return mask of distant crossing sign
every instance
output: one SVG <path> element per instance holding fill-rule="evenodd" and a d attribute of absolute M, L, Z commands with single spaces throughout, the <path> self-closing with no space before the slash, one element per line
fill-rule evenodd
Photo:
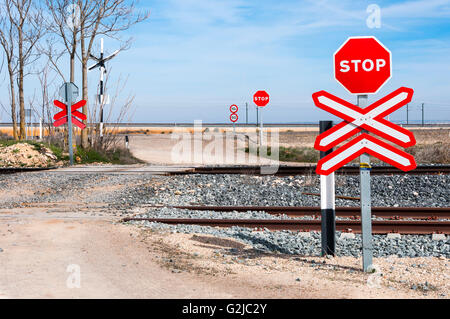
<path fill-rule="evenodd" d="M 83 100 L 71 106 L 71 115 L 72 123 L 78 127 L 83 130 L 86 128 L 86 124 L 79 121 L 78 118 L 83 121 L 87 120 L 87 116 L 77 110 L 81 108 L 86 105 L 87 101 Z M 62 101 L 55 100 L 54 105 L 63 110 L 54 116 L 54 127 L 58 127 L 64 124 L 68 123 L 68 109 L 67 105 L 61 102 Z"/>

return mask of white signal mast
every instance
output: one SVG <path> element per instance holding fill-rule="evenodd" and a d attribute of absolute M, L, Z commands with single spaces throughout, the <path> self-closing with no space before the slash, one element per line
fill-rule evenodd
<path fill-rule="evenodd" d="M 108 104 L 109 102 L 107 95 L 105 97 L 104 90 L 104 77 L 106 72 L 107 72 L 106 68 L 105 63 L 110 60 L 117 56 L 120 51 L 121 50 L 117 50 L 109 56 L 105 58 L 104 55 L 104 40 L 105 39 L 101 38 L 101 44 L 100 57 L 98 58 L 91 54 L 90 57 L 98 62 L 87 69 L 90 71 L 96 68 L 100 68 L 100 88 L 99 92 L 98 101 L 100 105 L 100 137 L 103 138 L 103 122 L 104 124 L 103 109 L 104 105 Z"/>

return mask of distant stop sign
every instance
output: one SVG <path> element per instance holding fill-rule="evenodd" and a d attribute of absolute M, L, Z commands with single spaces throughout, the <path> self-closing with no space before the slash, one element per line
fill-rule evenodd
<path fill-rule="evenodd" d="M 334 56 L 335 79 L 340 83 L 352 94 L 372 94 L 377 93 L 380 88 L 391 78 L 392 74 L 391 52 L 380 42 L 374 37 L 350 37 L 338 50 Z"/>
<path fill-rule="evenodd" d="M 264 107 L 269 103 L 270 99 L 270 98 L 269 94 L 265 91 L 259 91 L 257 92 L 256 92 L 253 98 L 255 104 L 260 107 Z"/>

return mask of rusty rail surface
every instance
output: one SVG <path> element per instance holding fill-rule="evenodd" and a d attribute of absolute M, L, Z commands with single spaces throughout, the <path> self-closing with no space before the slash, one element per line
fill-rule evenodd
<path fill-rule="evenodd" d="M 265 212 L 272 215 L 285 215 L 291 217 L 316 216 L 320 218 L 321 212 L 321 207 L 290 207 L 276 206 L 272 207 L 262 206 L 174 206 L 152 205 L 145 207 L 154 208 L 170 208 L 190 210 L 229 212 L 237 212 L 258 211 Z M 395 219 L 409 218 L 434 220 L 441 219 L 450 219 L 450 207 L 433 208 L 411 207 L 372 207 L 372 216 L 377 217 Z M 361 213 L 360 207 L 336 207 L 336 216 L 340 217 L 355 218 L 359 218 Z"/>
<path fill-rule="evenodd" d="M 260 175 L 261 173 L 262 167 L 258 166 L 212 166 L 210 167 L 197 167 L 189 171 L 169 173 L 172 175 L 206 174 L 229 174 L 252 175 Z M 450 174 L 450 165 L 441 165 L 437 166 L 433 165 L 420 165 L 414 170 L 407 172 L 402 171 L 394 167 L 386 166 L 381 167 L 377 166 L 373 167 L 371 171 L 372 175 L 417 175 Z M 315 174 L 316 166 L 280 166 L 276 173 L 268 175 L 285 176 L 290 176 Z M 340 169 L 336 172 L 337 174 L 350 175 L 359 175 L 359 167 L 353 166 L 348 166 Z"/>
<path fill-rule="evenodd" d="M 281 230 L 301 231 L 305 232 L 310 231 L 321 231 L 321 220 L 276 220 L 218 219 L 172 219 L 150 218 L 124 218 L 123 222 L 136 221 L 144 221 L 174 225 L 194 225 L 216 227 L 234 227 L 232 226 L 245 227 L 260 230 L 266 229 L 274 231 Z M 374 220 L 372 223 L 372 233 L 377 234 L 397 233 L 404 234 L 432 234 L 437 233 L 450 234 L 450 221 L 382 221 Z M 348 220 L 340 220 L 336 221 L 336 231 L 361 233 L 361 222 Z"/>

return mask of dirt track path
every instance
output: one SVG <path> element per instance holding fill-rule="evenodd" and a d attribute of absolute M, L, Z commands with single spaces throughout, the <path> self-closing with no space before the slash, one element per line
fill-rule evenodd
<path fill-rule="evenodd" d="M 154 165 L 268 165 L 279 164 L 278 162 L 270 159 L 246 153 L 243 150 L 247 145 L 243 136 L 239 135 L 239 147 L 235 145 L 233 140 L 220 137 L 210 139 L 206 137 L 202 140 L 201 138 L 196 138 L 197 143 L 201 143 L 202 148 L 195 149 L 194 142 L 181 142 L 173 138 L 169 135 L 157 135 L 139 136 L 130 136 L 130 149 L 134 156 L 147 163 Z M 223 151 L 218 151 L 221 147 Z"/>
<path fill-rule="evenodd" d="M 122 225 L 116 225 L 107 220 L 81 218 L 77 219 L 39 217 L 40 213 L 34 218 L 1 219 L 0 231 L 2 252 L 0 256 L 0 298 L 207 298 L 211 297 L 222 298 L 230 298 L 232 294 L 224 292 L 213 285 L 195 281 L 186 274 L 175 274 L 161 267 L 154 262 L 146 244 L 137 240 L 138 233 L 135 229 Z M 81 288 L 68 288 L 67 283 L 72 274 L 66 271 L 69 265 L 76 265 L 80 267 Z"/>

